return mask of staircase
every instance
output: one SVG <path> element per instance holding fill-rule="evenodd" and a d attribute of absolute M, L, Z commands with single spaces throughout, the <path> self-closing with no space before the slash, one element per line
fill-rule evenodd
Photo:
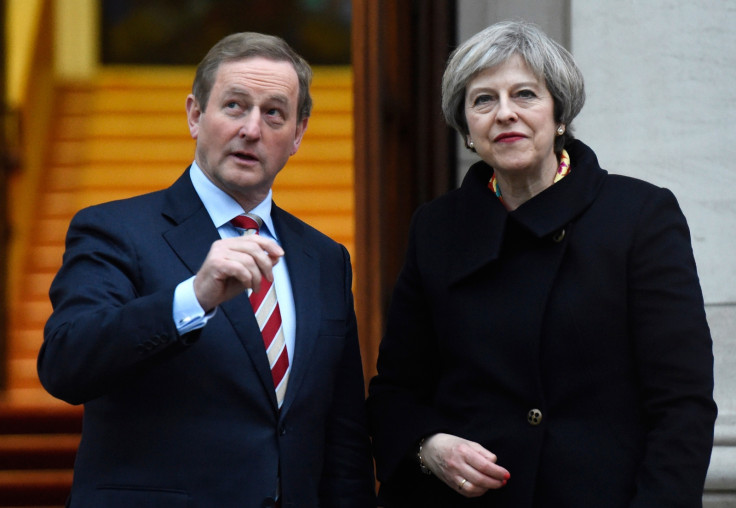
<path fill-rule="evenodd" d="M 0 507 L 63 507 L 69 493 L 72 477 L 72 468 L 81 430 L 81 412 L 76 408 L 65 410 L 56 409 L 3 407 L 0 411 Z"/>
<path fill-rule="evenodd" d="M 43 340 L 43 327 L 51 311 L 47 292 L 62 259 L 65 234 L 73 214 L 82 207 L 168 187 L 194 158 L 194 147 L 186 123 L 185 102 L 194 72 L 193 68 L 104 68 L 93 84 L 58 86 L 43 173 L 34 193 L 11 192 L 12 209 L 30 211 L 25 223 L 33 224 L 31 235 L 16 234 L 11 240 L 20 254 L 10 270 L 12 279 L 8 318 L 8 389 L 0 398 L 0 507 L 36 506 L 41 507 L 62 506 L 71 484 L 73 459 L 81 426 L 81 408 L 72 407 L 49 396 L 40 385 L 36 372 L 36 356 Z M 301 148 L 277 179 L 273 194 L 277 203 L 345 245 L 352 253 L 354 236 L 353 213 L 352 75 L 349 68 L 317 68 L 312 88 L 314 111 Z M 11 217 L 12 226 L 24 223 L 21 217 Z"/>
<path fill-rule="evenodd" d="M 22 249 L 26 254 L 20 257 L 22 265 L 13 267 L 19 278 L 11 302 L 9 341 L 9 384 L 7 403 L 24 406 L 55 404 L 40 386 L 36 374 L 36 356 L 43 338 L 43 326 L 51 311 L 47 290 L 61 263 L 66 230 L 74 213 L 82 207 L 101 202 L 125 197 L 166 187 L 180 174 L 193 157 L 194 144 L 189 135 L 184 110 L 184 101 L 191 83 L 191 70 L 170 71 L 158 73 L 143 69 L 130 74 L 123 70 L 103 72 L 94 85 L 67 85 L 57 89 L 45 165 L 35 196 L 10 196 L 25 200 L 34 212 L 30 223 L 34 229 Z"/>

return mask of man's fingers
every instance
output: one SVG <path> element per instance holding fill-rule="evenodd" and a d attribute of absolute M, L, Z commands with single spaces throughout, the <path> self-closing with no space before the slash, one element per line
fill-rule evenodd
<path fill-rule="evenodd" d="M 273 281 L 272 268 L 284 254 L 283 249 L 273 240 L 255 235 L 251 235 L 246 237 L 239 237 L 227 247 L 232 248 L 233 254 L 233 259 L 242 261 L 246 267 L 251 268 L 248 264 L 251 259 L 254 260 L 261 275 L 266 277 L 269 281 Z M 260 289 L 260 281 L 257 285 L 252 286 L 254 290 Z M 235 253 L 243 254 L 245 257 L 236 256 Z M 261 277 L 257 277 L 259 282 Z"/>
<path fill-rule="evenodd" d="M 284 251 L 274 240 L 258 235 L 250 235 L 227 239 L 234 241 L 228 243 L 230 248 L 244 252 L 253 253 L 258 247 L 267 253 L 271 258 L 279 258 L 284 255 Z"/>
<path fill-rule="evenodd" d="M 203 308 L 208 310 L 233 297 L 242 291 L 249 288 L 258 291 L 263 277 L 273 282 L 273 275 L 272 268 L 284 254 L 283 249 L 273 240 L 255 235 L 219 240 L 213 243 L 207 256 L 195 279 L 195 294 Z"/>

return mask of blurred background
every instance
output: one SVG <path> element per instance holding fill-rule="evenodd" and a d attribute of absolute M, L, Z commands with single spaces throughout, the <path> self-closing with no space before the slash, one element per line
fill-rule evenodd
<path fill-rule="evenodd" d="M 573 53 L 586 79 L 588 102 L 574 124 L 576 135 L 596 151 L 602 166 L 612 172 L 632 175 L 669 188 L 676 194 L 689 222 L 714 343 L 717 400 L 720 411 L 704 502 L 707 508 L 736 507 L 736 262 L 732 253 L 736 248 L 736 86 L 736 0 L 598 0 L 158 0 L 5 0 L 0 15 L 0 96 L 3 100 L 0 134 L 0 286 L 5 305 L 0 306 L 0 506 L 64 506 L 81 425 L 81 409 L 53 399 L 43 391 L 36 376 L 35 361 L 49 313 L 48 287 L 61 262 L 65 232 L 72 215 L 83 206 L 168 187 L 193 160 L 194 144 L 189 136 L 184 107 L 197 63 L 217 40 L 235 31 L 259 31 L 282 36 L 315 67 L 313 115 L 302 148 L 277 178 L 274 201 L 347 246 L 355 267 L 354 286 L 366 380 L 373 376 L 385 309 L 403 257 L 408 225 L 414 208 L 456 186 L 474 159 L 441 120 L 439 87 L 445 60 L 456 44 L 493 22 L 520 17 L 537 23 Z"/>

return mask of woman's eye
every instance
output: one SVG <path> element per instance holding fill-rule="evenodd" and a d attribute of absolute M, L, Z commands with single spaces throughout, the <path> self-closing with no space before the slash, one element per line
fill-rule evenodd
<path fill-rule="evenodd" d="M 492 96 L 483 94 L 485 95 L 480 95 L 475 98 L 472 104 L 473 106 L 477 106 L 486 104 L 492 101 Z"/>
<path fill-rule="evenodd" d="M 517 95 L 521 98 L 529 99 L 530 98 L 536 98 L 536 94 L 531 90 L 526 89 L 524 90 L 519 91 Z"/>

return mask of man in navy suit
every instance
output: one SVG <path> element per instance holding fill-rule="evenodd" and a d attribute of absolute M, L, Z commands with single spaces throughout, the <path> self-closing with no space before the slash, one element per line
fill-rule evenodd
<path fill-rule="evenodd" d="M 351 287 L 353 274 L 346 249 L 272 203 L 271 186 L 276 176 L 299 147 L 309 119 L 311 68 L 282 39 L 253 32 L 229 35 L 214 46 L 200 64 L 186 106 L 190 133 L 196 141 L 195 161 L 169 189 L 133 198 L 94 206 L 78 212 L 69 228 L 63 264 L 49 291 L 53 307 L 38 360 L 39 377 L 49 393 L 68 402 L 85 405 L 83 433 L 76 460 L 74 482 L 68 507 L 245 508 L 273 506 L 362 508 L 375 505 L 373 470 L 364 412 L 364 388 Z M 280 312 L 279 335 L 285 357 L 278 395 L 259 323 L 248 295 L 260 292 L 263 280 L 273 287 Z M 246 213 L 260 224 L 259 233 L 243 236 L 230 221 Z"/>

